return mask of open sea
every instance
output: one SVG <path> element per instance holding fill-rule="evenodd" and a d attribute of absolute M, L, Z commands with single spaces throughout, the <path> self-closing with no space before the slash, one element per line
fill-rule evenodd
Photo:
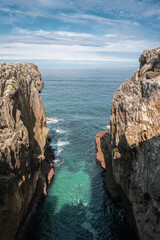
<path fill-rule="evenodd" d="M 50 130 L 50 136 L 52 139 L 52 145 L 55 150 L 55 158 L 54 162 L 55 170 L 55 176 L 52 185 L 49 187 L 47 196 L 43 202 L 33 226 L 33 231 L 28 239 L 41 240 L 120 240 L 119 229 L 123 224 L 124 209 L 119 205 L 115 206 L 106 194 L 103 185 L 102 169 L 96 165 L 96 156 L 95 135 L 99 132 L 107 129 L 110 119 L 113 94 L 124 81 L 132 76 L 136 69 L 134 68 L 112 68 L 108 69 L 40 69 L 45 86 L 41 94 L 47 117 L 49 120 L 47 124 Z"/>

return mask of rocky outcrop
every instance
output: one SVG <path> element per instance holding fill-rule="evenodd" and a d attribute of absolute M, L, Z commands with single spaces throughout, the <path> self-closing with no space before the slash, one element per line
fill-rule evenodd
<path fill-rule="evenodd" d="M 114 202 L 118 202 L 121 200 L 120 195 L 120 189 L 118 185 L 116 183 L 114 177 L 112 173 L 112 165 L 111 152 L 110 135 L 108 131 L 103 131 L 99 133 L 98 133 L 95 138 L 96 142 L 96 150 L 97 148 L 96 160 L 97 164 L 101 166 L 104 171 L 103 173 L 104 179 L 104 183 L 105 189 L 107 193 L 112 199 Z"/>
<path fill-rule="evenodd" d="M 108 135 L 108 131 L 104 131 L 99 133 L 98 133 L 95 138 L 96 142 L 96 146 L 97 150 L 96 159 L 98 165 L 99 165 L 104 169 L 106 169 L 105 160 L 105 156 L 102 149 L 102 146 L 101 146 L 105 140 L 104 137 L 107 133 Z"/>
<path fill-rule="evenodd" d="M 119 239 L 128 240 L 136 240 L 138 239 L 136 226 L 134 217 L 132 213 L 131 204 L 123 193 L 119 185 L 115 182 L 115 177 L 114 179 L 112 168 L 111 147 L 110 140 L 111 137 L 108 131 L 103 131 L 96 135 L 95 139 L 96 139 L 97 154 L 96 158 L 97 160 L 97 164 L 101 166 L 103 170 L 102 174 L 104 179 L 104 186 L 107 193 L 108 197 L 110 197 L 115 204 L 120 207 L 123 208 L 123 216 L 120 221 L 117 225 L 118 235 Z M 105 164 L 104 166 L 103 162 L 104 160 Z M 123 202 L 123 205 L 120 204 Z M 106 166 L 107 163 L 107 168 Z"/>
<path fill-rule="evenodd" d="M 46 194 L 46 178 L 50 182 L 54 173 L 52 163 L 53 154 L 52 150 L 47 142 L 49 135 L 49 130 L 46 126 L 46 119 L 45 112 L 41 98 L 39 94 L 43 88 L 43 84 L 40 73 L 35 65 L 30 63 L 13 63 L 9 64 L 1 63 L 0 66 L 0 232 L 1 240 L 7 240 L 14 239 L 18 228 L 27 212 L 29 205 L 31 211 L 31 204 L 33 196 L 37 190 L 43 194 L 43 187 Z"/>
<path fill-rule="evenodd" d="M 128 200 L 131 205 L 131 210 L 134 216 L 140 239 L 143 240 L 156 240 L 160 239 L 160 47 L 155 49 L 144 51 L 140 58 L 140 69 L 136 71 L 132 78 L 121 85 L 114 95 L 112 105 L 112 112 L 110 120 L 110 135 L 112 172 L 115 181 Z M 106 169 L 108 166 L 106 158 Z"/>

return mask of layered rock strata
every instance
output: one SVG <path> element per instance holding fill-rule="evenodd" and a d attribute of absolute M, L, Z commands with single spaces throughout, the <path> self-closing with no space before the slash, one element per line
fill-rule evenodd
<path fill-rule="evenodd" d="M 18 228 L 27 212 L 29 205 L 31 211 L 32 207 L 31 201 L 36 191 L 38 191 L 39 199 L 46 191 L 46 184 L 50 183 L 52 177 L 54 173 L 52 163 L 53 153 L 48 143 L 49 134 L 49 130 L 46 126 L 46 119 L 45 112 L 41 98 L 40 93 L 44 85 L 41 79 L 41 75 L 36 66 L 30 63 L 13 63 L 9 64 L 1 63 L 0 66 L 0 235 L 1 240 L 7 240 L 14 239 Z"/>
<path fill-rule="evenodd" d="M 136 71 L 132 78 L 121 85 L 114 95 L 112 105 L 112 111 L 110 121 L 110 149 L 112 172 L 114 180 L 126 197 L 131 205 L 131 210 L 134 216 L 140 239 L 143 240 L 156 240 L 160 239 L 160 47 L 158 48 L 144 51 L 140 58 L 140 69 Z M 108 161 L 106 158 L 106 170 L 108 166 Z"/>

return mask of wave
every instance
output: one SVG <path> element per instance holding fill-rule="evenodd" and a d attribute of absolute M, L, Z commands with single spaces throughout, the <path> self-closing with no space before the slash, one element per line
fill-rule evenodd
<path fill-rule="evenodd" d="M 73 118 L 78 119 L 81 117 L 78 115 L 74 115 Z"/>
<path fill-rule="evenodd" d="M 66 131 L 62 129 L 56 129 L 56 133 L 62 134 L 67 132 Z"/>
<path fill-rule="evenodd" d="M 87 203 L 83 203 L 83 206 L 87 206 L 88 203 L 86 202 Z"/>
<path fill-rule="evenodd" d="M 107 130 L 110 130 L 110 125 L 108 125 L 106 126 L 102 127 Z"/>
<path fill-rule="evenodd" d="M 59 147 L 57 151 L 55 151 L 55 155 L 57 156 L 61 156 L 60 155 L 63 150 L 64 149 L 59 149 Z"/>
<path fill-rule="evenodd" d="M 64 122 L 65 120 L 64 119 L 50 118 L 46 118 L 47 123 L 51 123 L 56 124 L 60 122 Z"/>
<path fill-rule="evenodd" d="M 46 118 L 47 123 L 51 123 L 56 124 L 60 121 L 59 120 L 55 118 Z"/>
<path fill-rule="evenodd" d="M 70 144 L 69 141 L 58 141 L 57 144 L 58 147 L 65 146 Z"/>
<path fill-rule="evenodd" d="M 57 167 L 61 166 L 64 162 L 64 159 L 62 162 L 60 159 L 56 159 L 55 161 L 54 159 L 54 166 Z"/>

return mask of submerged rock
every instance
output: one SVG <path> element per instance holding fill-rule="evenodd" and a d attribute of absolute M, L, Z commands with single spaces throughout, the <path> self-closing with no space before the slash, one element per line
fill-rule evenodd
<path fill-rule="evenodd" d="M 140 239 L 145 240 L 156 240 L 160 239 L 160 47 L 158 48 L 144 51 L 140 58 L 140 69 L 136 71 L 132 78 L 121 85 L 114 95 L 112 105 L 112 112 L 110 120 L 110 133 L 111 161 L 112 169 L 111 169 L 115 182 L 131 205 L 130 209 L 134 216 Z M 106 161 L 106 170 L 107 168 L 107 159 Z"/>
<path fill-rule="evenodd" d="M 53 154 L 52 150 L 48 151 L 48 147 L 47 140 L 49 136 L 49 130 L 46 126 L 46 119 L 45 112 L 41 98 L 39 94 L 43 88 L 43 84 L 40 73 L 35 65 L 30 63 L 12 63 L 8 64 L 2 63 L 0 65 L 0 235 L 1 240 L 7 240 L 14 239 L 17 231 L 27 211 L 29 204 L 31 212 L 31 201 L 35 192 L 38 191 L 39 199 L 43 194 L 43 186 L 45 189 L 46 180 L 48 172 L 52 172 L 49 177 L 48 183 L 51 181 L 51 175 L 53 175 L 53 167 L 51 164 L 51 158 L 53 158 Z M 46 159 L 45 156 L 49 151 L 52 156 L 50 159 Z M 42 169 L 42 164 L 47 163 L 47 170 Z"/>

